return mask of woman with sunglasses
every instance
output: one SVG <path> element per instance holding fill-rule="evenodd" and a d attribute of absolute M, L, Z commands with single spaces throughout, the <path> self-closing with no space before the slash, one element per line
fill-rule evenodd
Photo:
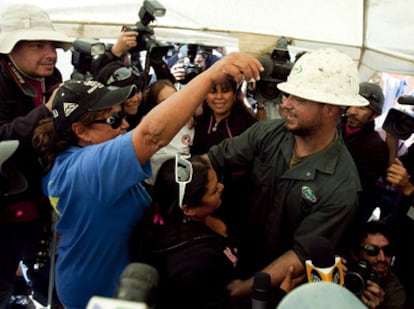
<path fill-rule="evenodd" d="M 71 80 L 62 84 L 54 95 L 52 106 L 52 117 L 40 123 L 34 135 L 33 144 L 38 153 L 46 173 L 42 183 L 45 193 L 58 214 L 56 229 L 60 236 L 56 266 L 56 288 L 60 300 L 67 309 L 85 308 L 90 298 L 95 295 L 112 297 L 120 274 L 130 261 L 128 249 L 131 233 L 136 225 L 140 223 L 144 211 L 150 204 L 150 198 L 141 182 L 151 175 L 149 160 L 154 153 L 169 142 L 191 117 L 213 84 L 233 77 L 239 82 L 243 79 L 259 78 L 262 67 L 255 57 L 239 53 L 232 53 L 190 82 L 185 89 L 173 95 L 149 112 L 135 129 L 127 132 L 129 126 L 123 117 L 121 103 L 135 94 L 135 85 L 119 88 L 107 87 L 94 80 Z"/>
<path fill-rule="evenodd" d="M 157 308 L 229 308 L 230 301 L 226 286 L 237 275 L 237 252 L 227 237 L 227 230 L 224 223 L 211 215 L 221 204 L 221 193 L 224 187 L 218 180 L 215 171 L 204 158 L 177 153 L 176 158 L 166 160 L 160 168 L 152 191 L 153 205 L 151 212 L 155 211 L 155 216 L 151 215 L 149 225 L 146 229 L 147 233 L 144 238 L 147 255 L 145 261 L 154 265 L 160 272 L 160 286 Z"/>

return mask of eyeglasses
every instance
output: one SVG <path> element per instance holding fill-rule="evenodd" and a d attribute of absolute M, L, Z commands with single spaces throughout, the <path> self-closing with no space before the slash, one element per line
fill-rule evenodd
<path fill-rule="evenodd" d="M 193 168 L 191 162 L 187 160 L 192 156 L 188 154 L 178 153 L 176 153 L 175 164 L 175 180 L 179 185 L 179 207 L 182 208 L 184 195 L 185 195 L 186 184 L 191 182 L 192 180 L 193 172 Z"/>
<path fill-rule="evenodd" d="M 105 119 L 94 120 L 90 122 L 90 124 L 97 123 L 101 123 L 110 125 L 113 129 L 117 129 L 121 126 L 122 122 L 126 115 L 125 115 L 124 111 L 120 110 L 121 111 L 113 112 L 112 115 Z"/>
<path fill-rule="evenodd" d="M 110 85 L 115 82 L 119 82 L 124 81 L 128 79 L 132 76 L 134 76 L 139 79 L 139 85 L 136 86 L 142 86 L 142 80 L 143 76 L 140 74 L 139 70 L 132 66 L 130 67 L 123 67 L 119 68 L 113 72 L 107 81 L 107 85 Z"/>
<path fill-rule="evenodd" d="M 393 251 L 391 245 L 380 247 L 373 245 L 365 244 L 367 245 L 362 245 L 361 248 L 363 250 L 367 253 L 368 256 L 377 256 L 379 253 L 381 249 L 386 257 L 391 257 L 393 256 Z"/>

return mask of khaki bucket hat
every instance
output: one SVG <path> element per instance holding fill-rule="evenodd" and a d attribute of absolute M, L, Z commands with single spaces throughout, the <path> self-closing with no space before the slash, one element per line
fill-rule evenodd
<path fill-rule="evenodd" d="M 72 40 L 64 34 L 56 31 L 51 21 L 47 12 L 36 6 L 27 4 L 17 4 L 9 7 L 1 13 L 0 20 L 0 53 L 9 54 L 13 49 L 16 44 L 20 41 L 50 41 L 60 43 L 60 47 L 67 51 L 72 46 Z"/>

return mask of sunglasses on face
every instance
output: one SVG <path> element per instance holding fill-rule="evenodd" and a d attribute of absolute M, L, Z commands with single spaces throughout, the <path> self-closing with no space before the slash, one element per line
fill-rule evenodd
<path fill-rule="evenodd" d="M 179 185 L 179 207 L 182 208 L 183 204 L 183 200 L 185 193 L 186 184 L 191 182 L 193 173 L 193 168 L 191 162 L 187 160 L 192 156 L 188 155 L 190 154 L 176 153 L 175 164 L 175 180 Z"/>
<path fill-rule="evenodd" d="M 367 245 L 362 245 L 361 248 L 363 250 L 366 252 L 368 256 L 377 256 L 380 252 L 381 249 L 386 257 L 391 257 L 393 256 L 393 251 L 391 245 L 380 247 L 373 245 L 365 244 Z"/>
<path fill-rule="evenodd" d="M 100 119 L 91 121 L 90 124 L 97 123 L 101 123 L 110 125 L 113 129 L 117 129 L 121 126 L 122 122 L 126 115 L 125 115 L 124 111 L 120 110 L 121 111 L 113 112 L 112 115 L 105 119 Z"/>
<path fill-rule="evenodd" d="M 107 85 L 110 85 L 115 82 L 121 82 L 127 80 L 133 76 L 137 78 L 139 80 L 139 84 L 141 84 L 143 76 L 140 73 L 136 68 L 131 66 L 132 67 L 123 67 L 119 68 L 113 72 L 107 81 Z"/>

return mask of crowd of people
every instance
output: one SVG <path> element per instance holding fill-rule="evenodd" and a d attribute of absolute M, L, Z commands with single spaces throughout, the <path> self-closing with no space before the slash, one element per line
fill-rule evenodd
<path fill-rule="evenodd" d="M 269 274 L 272 288 L 269 304 L 275 307 L 284 296 L 305 283 L 305 262 L 309 259 L 314 238 L 325 237 L 343 260 L 345 273 L 362 260 L 373 274 L 355 297 L 368 308 L 409 308 L 414 306 L 413 250 L 405 241 L 413 232 L 414 211 L 411 206 L 414 196 L 412 149 L 399 159 L 389 146 L 399 141 L 395 136 L 385 142 L 375 129 L 375 118 L 382 114 L 385 94 L 378 84 L 359 80 L 358 69 L 350 57 L 336 49 L 322 48 L 301 53 L 293 63 L 289 76 L 270 85 L 278 96 L 276 117 L 266 117 L 265 104 L 258 96 L 255 108 L 246 103 L 246 82 L 267 79 L 266 63 L 249 54 L 233 53 L 219 57 L 199 48 L 192 59 L 201 71 L 184 85 L 176 86 L 186 76 L 181 55 L 150 80 L 138 68 L 124 61 L 126 53 L 137 45 L 135 31 L 121 32 L 92 78 L 63 80 L 57 66 L 57 48 L 69 49 L 73 40 L 55 30 L 45 10 L 32 5 L 11 5 L 0 19 L 0 141 L 16 140 L 16 147 L 1 158 L 0 261 L 0 308 L 11 308 L 22 261 L 31 269 L 37 260 L 35 245 L 57 233 L 57 254 L 48 258 L 57 264 L 51 273 L 45 265 L 47 287 L 50 276 L 55 286 L 55 306 L 71 309 L 85 308 L 92 296 L 113 297 L 122 271 L 133 261 L 153 265 L 160 274 L 156 308 L 250 308 L 254 275 L 261 271 Z M 371 213 L 381 202 L 383 192 L 379 182 L 391 184 L 395 191 L 394 207 L 372 221 Z M 32 276 L 32 287 L 38 284 Z"/>

